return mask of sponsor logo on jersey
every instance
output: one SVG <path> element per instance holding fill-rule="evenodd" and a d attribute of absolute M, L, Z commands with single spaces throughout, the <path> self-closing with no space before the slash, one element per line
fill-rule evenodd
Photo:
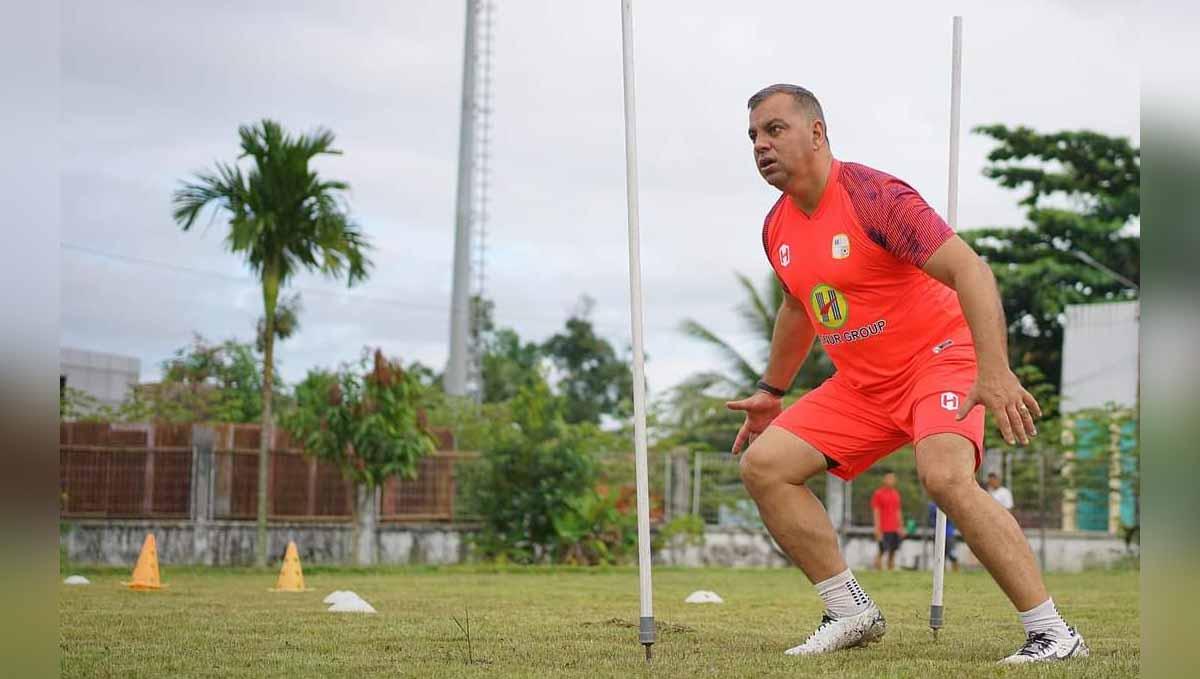
<path fill-rule="evenodd" d="M 940 399 L 941 407 L 948 411 L 958 411 L 960 403 L 958 394 L 951 392 L 942 392 Z"/>
<path fill-rule="evenodd" d="M 882 334 L 886 326 L 886 319 L 880 319 L 861 327 L 850 329 L 843 329 L 837 332 L 818 334 L 819 340 L 824 346 L 833 346 L 861 341 Z"/>
<path fill-rule="evenodd" d="M 832 255 L 833 259 L 845 259 L 849 257 L 850 251 L 850 242 L 847 234 L 839 233 L 834 236 L 832 240 Z"/>
<path fill-rule="evenodd" d="M 812 290 L 810 297 L 814 317 L 825 327 L 831 329 L 841 328 L 847 322 L 849 309 L 848 303 L 844 295 L 830 286 L 823 284 L 818 284 Z"/>
<path fill-rule="evenodd" d="M 782 244 L 779 249 L 779 262 L 782 267 L 787 267 L 790 263 L 790 248 L 788 244 Z"/>

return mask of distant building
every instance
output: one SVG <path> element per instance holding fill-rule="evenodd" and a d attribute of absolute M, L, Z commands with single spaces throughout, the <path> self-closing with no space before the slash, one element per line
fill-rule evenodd
<path fill-rule="evenodd" d="M 1067 306 L 1065 310 L 1061 396 L 1061 410 L 1064 415 L 1063 472 L 1068 481 L 1062 500 L 1062 529 L 1102 531 L 1117 535 L 1140 524 L 1137 487 L 1138 470 L 1136 410 L 1139 398 L 1139 302 L 1131 301 Z M 1080 411 L 1104 408 L 1110 404 L 1116 405 L 1119 413 L 1112 415 L 1087 414 Z"/>
<path fill-rule="evenodd" d="M 1110 402 L 1128 408 L 1136 407 L 1138 401 L 1139 317 L 1139 301 L 1066 305 L 1062 355 L 1061 412 L 1068 413 L 1104 406 Z"/>
<path fill-rule="evenodd" d="M 63 347 L 60 350 L 60 389 L 68 387 L 82 391 L 95 398 L 102 405 L 117 407 L 125 400 L 131 388 L 138 384 L 140 376 L 140 360 L 134 357 Z"/>

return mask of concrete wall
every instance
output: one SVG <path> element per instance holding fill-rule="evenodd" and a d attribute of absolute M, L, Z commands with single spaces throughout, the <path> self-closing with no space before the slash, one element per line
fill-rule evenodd
<path fill-rule="evenodd" d="M 248 565 L 253 562 L 255 524 L 247 522 L 213 522 L 205 529 L 190 522 L 128 521 L 78 521 L 60 539 L 71 563 L 130 566 L 135 562 L 147 531 L 155 533 L 160 562 L 164 564 Z M 709 528 L 701 545 L 681 545 L 655 553 L 656 565 L 787 568 L 791 563 L 778 551 L 764 531 Z M 468 526 L 381 524 L 377 531 L 379 564 L 456 564 L 470 559 L 467 538 L 474 529 Z M 288 540 L 295 540 L 304 564 L 340 564 L 352 562 L 352 529 L 349 523 L 296 523 L 272 523 L 269 533 L 271 562 L 281 561 Z M 1123 540 L 1106 534 L 1047 531 L 1046 571 L 1075 572 L 1085 568 L 1111 565 L 1127 555 Z M 871 567 L 877 548 L 870 530 L 854 529 L 848 532 L 844 551 L 850 567 L 859 571 Z M 925 568 L 932 554 L 932 540 L 904 540 L 896 559 L 896 568 Z M 963 569 L 981 567 L 964 542 L 958 541 L 957 552 Z M 1027 534 L 1036 556 L 1041 549 L 1037 531 Z"/>
<path fill-rule="evenodd" d="M 655 562 L 667 565 L 747 567 L 785 567 L 791 564 L 764 532 L 746 530 L 724 530 L 711 528 L 706 532 L 703 546 L 684 545 L 671 549 L 664 549 L 655 555 Z M 1088 568 L 1112 565 L 1127 555 L 1123 539 L 1106 534 L 1047 531 L 1045 570 L 1055 572 L 1075 572 Z M 856 570 L 871 569 L 878 547 L 870 530 L 853 529 L 848 532 L 843 551 L 849 566 Z M 903 542 L 896 558 L 896 568 L 925 569 L 932 558 L 932 540 L 907 539 Z M 981 568 L 979 562 L 960 538 L 955 551 L 962 568 Z M 1027 536 L 1036 558 L 1040 551 L 1040 540 L 1038 531 L 1030 531 Z"/>
<path fill-rule="evenodd" d="M 255 524 L 248 522 L 211 522 L 205 527 L 187 521 L 173 522 L 133 520 L 122 521 L 99 520 L 70 522 L 71 528 L 60 537 L 68 558 L 72 563 L 129 566 L 135 562 L 146 534 L 154 532 L 160 563 L 168 565 L 196 564 L 213 565 L 251 565 L 254 554 Z M 435 525 L 381 524 L 377 532 L 379 562 L 385 564 L 442 564 L 459 563 L 467 558 L 464 529 Z M 303 564 L 339 564 L 352 562 L 352 526 L 348 523 L 272 523 L 269 528 L 269 553 L 271 562 L 281 560 L 289 539 L 296 542 Z"/>

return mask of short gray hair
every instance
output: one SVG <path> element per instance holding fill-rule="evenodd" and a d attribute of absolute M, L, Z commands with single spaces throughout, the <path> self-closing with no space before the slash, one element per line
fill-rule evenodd
<path fill-rule="evenodd" d="M 805 111 L 811 119 L 818 120 L 827 126 L 820 103 L 812 92 L 800 86 L 789 84 L 774 84 L 761 89 L 748 99 L 748 109 L 752 110 L 768 98 L 776 94 L 787 94 L 791 96 L 799 107 Z"/>

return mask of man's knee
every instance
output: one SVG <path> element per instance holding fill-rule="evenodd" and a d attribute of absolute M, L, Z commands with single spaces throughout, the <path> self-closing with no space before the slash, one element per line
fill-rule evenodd
<path fill-rule="evenodd" d="M 962 493 L 978 489 L 974 477 L 974 453 L 973 444 L 957 435 L 937 435 L 921 441 L 918 445 L 918 475 L 923 486 L 934 501 L 944 507 Z"/>
<path fill-rule="evenodd" d="M 747 489 L 753 491 L 770 483 L 773 477 L 771 470 L 770 453 L 755 442 L 740 456 L 739 467 L 741 480 Z"/>
<path fill-rule="evenodd" d="M 938 505 L 944 508 L 952 503 L 958 497 L 977 488 L 972 474 L 958 468 L 934 466 L 930 465 L 919 470 L 920 481 L 928 494 Z"/>
<path fill-rule="evenodd" d="M 802 484 L 813 476 L 824 471 L 824 457 L 809 445 L 788 432 L 776 431 L 772 428 L 759 437 L 741 456 L 739 466 L 742 482 L 751 492 L 775 484 Z"/>

